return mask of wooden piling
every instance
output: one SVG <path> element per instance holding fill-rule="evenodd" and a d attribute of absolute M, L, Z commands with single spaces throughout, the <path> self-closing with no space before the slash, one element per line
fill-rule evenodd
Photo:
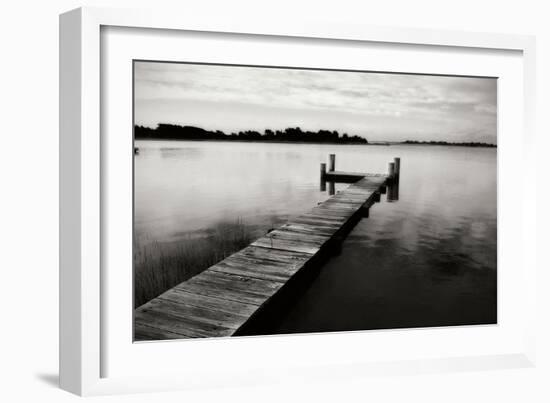
<path fill-rule="evenodd" d="M 395 174 L 398 178 L 400 174 L 400 158 L 398 157 L 396 157 L 394 158 Z"/>
<path fill-rule="evenodd" d="M 388 166 L 388 174 L 389 178 L 393 178 L 395 175 L 395 164 L 394 162 L 390 162 Z"/>
<path fill-rule="evenodd" d="M 320 178 L 322 182 L 325 181 L 326 173 L 326 163 L 321 163 L 320 166 Z"/>
<path fill-rule="evenodd" d="M 321 163 L 320 166 L 320 191 L 326 191 L 326 163 Z"/>
<path fill-rule="evenodd" d="M 399 201 L 399 180 L 393 179 L 395 180 L 390 181 L 390 186 L 389 184 L 386 200 L 389 202 Z"/>
<path fill-rule="evenodd" d="M 329 157 L 329 171 L 335 171 L 335 154 L 330 154 Z"/>

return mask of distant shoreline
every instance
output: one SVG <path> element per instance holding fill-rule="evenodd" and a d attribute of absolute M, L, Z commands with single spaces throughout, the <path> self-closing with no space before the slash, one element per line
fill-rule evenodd
<path fill-rule="evenodd" d="M 258 140 L 234 139 L 179 139 L 175 138 L 145 137 L 141 137 L 139 138 L 135 138 L 136 141 L 183 141 L 206 142 L 229 142 L 252 143 L 269 143 L 292 144 L 299 144 L 322 145 L 324 144 L 329 145 L 338 145 L 371 146 L 384 146 L 390 144 L 370 143 L 337 142 L 339 143 L 323 142 L 300 141 L 294 140 L 270 140 L 266 139 Z"/>
<path fill-rule="evenodd" d="M 177 140 L 210 140 L 233 141 L 280 142 L 298 143 L 299 142 L 307 143 L 348 144 L 368 144 L 368 139 L 355 135 L 341 134 L 335 130 L 304 131 L 299 127 L 287 128 L 283 130 L 275 130 L 267 129 L 262 133 L 254 130 L 250 130 L 235 132 L 228 134 L 219 130 L 213 131 L 204 129 L 199 127 L 168 124 L 158 124 L 155 129 L 138 125 L 134 126 L 134 135 L 135 139 L 143 139 L 147 138 L 154 139 Z"/>
<path fill-rule="evenodd" d="M 341 134 L 336 131 L 320 130 L 316 132 L 308 131 L 303 131 L 298 127 L 275 131 L 267 129 L 262 133 L 251 130 L 228 134 L 218 130 L 212 131 L 197 127 L 166 124 L 159 124 L 155 129 L 138 125 L 134 126 L 134 140 L 163 141 L 208 141 L 239 142 L 298 144 L 328 144 L 385 146 L 400 145 L 417 145 L 440 146 L 467 147 L 477 148 L 482 147 L 495 149 L 498 145 L 481 142 L 461 142 L 405 140 L 400 142 L 392 141 L 379 141 L 369 142 L 366 138 L 355 135 Z"/>
<path fill-rule="evenodd" d="M 183 139 L 171 138 L 149 137 L 140 137 L 134 139 L 137 141 L 183 141 L 206 142 L 212 142 L 216 141 L 223 142 L 258 143 L 292 144 L 308 144 L 315 145 L 317 144 L 321 145 L 325 144 L 340 145 L 367 146 L 397 146 L 401 145 L 416 146 L 444 146 L 457 147 L 480 148 L 497 148 L 497 145 L 485 143 L 478 145 L 471 145 L 468 143 L 447 143 L 443 144 L 439 143 L 435 144 L 428 142 L 417 142 L 413 143 L 401 142 L 387 142 L 351 143 L 344 143 L 342 142 L 338 143 L 320 142 L 294 141 L 272 140 L 255 140 L 233 139 Z"/>

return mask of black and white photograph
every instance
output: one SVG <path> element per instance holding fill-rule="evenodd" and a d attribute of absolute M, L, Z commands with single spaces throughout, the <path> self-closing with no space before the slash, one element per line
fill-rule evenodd
<path fill-rule="evenodd" d="M 134 341 L 358 331 L 497 324 L 497 78 L 358 71 L 133 60 L 133 269 Z"/>

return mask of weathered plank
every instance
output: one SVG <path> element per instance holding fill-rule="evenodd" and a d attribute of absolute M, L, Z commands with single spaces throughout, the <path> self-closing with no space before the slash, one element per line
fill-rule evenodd
<path fill-rule="evenodd" d="M 160 331 L 181 334 L 183 338 L 217 337 L 224 336 L 229 336 L 234 333 L 234 329 L 222 326 L 218 326 L 203 322 L 195 322 L 186 317 L 176 316 L 161 310 L 157 311 L 142 309 L 136 316 L 136 321 L 140 324 L 146 323 L 148 326 L 156 328 Z"/>
<path fill-rule="evenodd" d="M 275 249 L 270 249 L 250 246 L 233 255 L 221 262 L 211 267 L 209 270 L 222 272 L 230 274 L 235 274 L 263 280 L 276 281 L 284 283 L 301 268 L 312 257 L 308 254 L 303 254 L 295 252 L 280 251 Z"/>
<path fill-rule="evenodd" d="M 281 238 L 276 238 L 264 236 L 251 244 L 252 246 L 256 246 L 273 249 L 285 250 L 294 252 L 298 252 L 307 253 L 313 255 L 317 253 L 320 249 L 320 245 L 313 243 L 308 242 L 301 240 L 292 240 Z"/>
<path fill-rule="evenodd" d="M 267 236 L 273 239 L 283 239 L 292 240 L 303 241 L 314 244 L 318 244 L 321 245 L 331 237 L 327 235 L 308 233 L 302 231 L 292 230 L 292 228 L 281 228 L 271 231 Z"/>
<path fill-rule="evenodd" d="M 177 292 L 182 292 L 181 298 L 185 298 L 185 294 L 193 294 L 211 298 L 216 298 L 233 302 L 241 302 L 250 305 L 260 306 L 264 300 L 263 295 L 249 294 L 245 294 L 239 290 L 228 289 L 221 292 L 219 284 L 211 282 L 201 277 L 204 272 L 194 277 L 195 278 L 201 276 L 200 279 L 191 282 L 192 279 L 178 285 L 173 289 Z"/>
<path fill-rule="evenodd" d="M 240 301 L 234 301 L 220 298 L 219 294 L 214 296 L 189 292 L 180 288 L 173 288 L 165 293 L 161 294 L 158 298 L 178 302 L 183 301 L 187 304 L 207 308 L 205 309 L 218 310 L 224 312 L 231 313 L 245 317 L 249 317 L 257 308 L 257 305 L 247 303 Z"/>
<path fill-rule="evenodd" d="M 365 173 L 354 172 L 340 171 L 329 170 L 326 172 L 327 175 L 336 177 L 343 176 L 351 176 L 356 177 L 358 181 L 359 180 L 367 176 L 367 174 Z"/>
<path fill-rule="evenodd" d="M 196 325 L 199 325 L 199 331 L 204 324 L 217 327 L 232 328 L 236 329 L 245 317 L 236 313 L 223 311 L 216 309 L 210 309 L 203 306 L 199 306 L 186 303 L 185 299 L 174 300 L 161 298 L 155 298 L 142 306 L 141 312 L 163 312 L 179 318 L 188 324 L 190 328 L 196 330 Z"/>
<path fill-rule="evenodd" d="M 340 192 L 337 192 L 331 199 L 331 201 L 345 202 L 352 203 L 364 203 L 365 201 L 366 192 L 360 193 L 354 193 L 348 192 L 344 193 Z"/>
<path fill-rule="evenodd" d="M 342 208 L 342 207 L 326 205 L 319 205 L 311 210 L 311 214 L 317 215 L 321 217 L 330 218 L 339 218 L 344 222 L 354 213 L 355 209 Z"/>
<path fill-rule="evenodd" d="M 356 202 L 350 202 L 339 200 L 330 200 L 323 204 L 322 208 L 338 209 L 339 210 L 349 212 L 349 211 L 354 212 L 364 204 L 364 201 L 359 203 L 355 201 Z"/>
<path fill-rule="evenodd" d="M 134 340 L 144 341 L 163 340 L 187 338 L 192 337 L 185 334 L 179 333 L 174 333 L 170 331 L 166 330 L 159 329 L 155 327 L 152 327 L 147 324 L 137 321 L 134 324 Z"/>
<path fill-rule="evenodd" d="M 331 216 L 323 212 L 316 212 L 312 210 L 308 213 L 301 215 L 292 221 L 297 223 L 303 220 L 308 220 L 317 222 L 323 225 L 330 226 L 335 226 L 339 227 L 348 219 L 344 216 Z"/>
<path fill-rule="evenodd" d="M 263 280 L 245 276 L 233 275 L 226 273 L 207 270 L 192 278 L 176 286 L 175 288 L 197 294 L 215 295 L 220 298 L 257 305 L 261 305 L 265 301 L 266 297 L 269 297 L 283 285 L 279 281 L 273 281 Z"/>
<path fill-rule="evenodd" d="M 368 197 L 373 194 L 373 190 L 366 189 L 359 187 L 355 188 L 348 188 L 345 193 L 338 193 L 334 196 L 340 195 L 341 196 L 345 195 L 346 196 L 352 197 L 359 196 L 364 197 Z"/>
<path fill-rule="evenodd" d="M 349 172 L 337 171 L 330 170 L 324 174 L 327 181 L 344 182 L 352 183 L 366 176 L 365 174 L 353 172 Z"/>
<path fill-rule="evenodd" d="M 281 230 L 288 231 L 297 233 L 302 234 L 323 235 L 329 237 L 333 235 L 338 229 L 334 227 L 329 227 L 320 225 L 300 223 L 294 222 L 290 224 L 286 224 L 279 229 Z"/>

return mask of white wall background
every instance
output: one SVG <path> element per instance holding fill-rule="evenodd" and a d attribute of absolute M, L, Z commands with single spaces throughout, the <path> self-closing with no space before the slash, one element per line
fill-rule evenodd
<path fill-rule="evenodd" d="M 548 184 L 545 162 L 549 143 L 550 125 L 546 118 L 550 111 L 550 26 L 544 1 L 485 1 L 477 0 L 433 1 L 429 0 L 401 1 L 382 0 L 334 1 L 279 0 L 270 2 L 239 0 L 158 0 L 154 1 L 133 0 L 92 1 L 52 0 L 11 0 L 0 4 L 0 100 L 0 247 L 1 299 L 0 316 L 0 399 L 7 402 L 26 401 L 56 402 L 75 401 L 76 397 L 57 389 L 58 260 L 58 14 L 81 5 L 120 7 L 172 7 L 176 5 L 186 13 L 231 15 L 245 13 L 251 17 L 266 16 L 275 19 L 296 18 L 307 15 L 320 19 L 380 25 L 460 29 L 479 31 L 533 34 L 537 36 L 538 93 L 537 98 L 538 155 L 531 174 L 539 173 L 541 185 Z M 392 377 L 357 378 L 346 382 L 284 386 L 278 385 L 250 388 L 94 398 L 102 401 L 147 402 L 160 401 L 257 402 L 304 401 L 341 402 L 367 400 L 374 402 L 385 401 L 462 402 L 503 401 L 550 402 L 550 353 L 549 276 L 541 269 L 539 297 L 539 363 L 536 369 Z M 538 191 L 540 225 L 538 235 L 540 268 L 550 269 L 549 259 L 542 253 L 549 240 L 543 223 L 549 224 L 550 191 L 542 185 Z"/>

